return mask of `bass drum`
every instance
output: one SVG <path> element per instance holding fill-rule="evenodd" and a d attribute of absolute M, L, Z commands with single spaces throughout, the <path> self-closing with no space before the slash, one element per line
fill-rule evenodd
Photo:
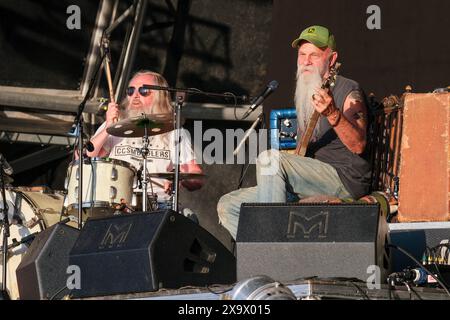
<path fill-rule="evenodd" d="M 27 251 L 28 247 L 34 238 L 33 235 L 42 231 L 46 228 L 60 221 L 60 214 L 63 206 L 64 198 L 63 194 L 53 193 L 45 193 L 38 191 L 32 191 L 28 188 L 14 188 L 10 189 L 6 189 L 6 201 L 8 208 L 8 217 L 10 225 L 10 236 L 8 240 L 7 279 L 6 284 L 9 295 L 11 299 L 19 299 L 19 293 L 16 276 L 16 270 L 22 259 L 23 254 Z M 0 259 L 0 275 L 3 275 L 3 259 Z M 0 235 L 0 245 L 2 245 L 4 228 L 1 228 Z M 0 209 L 4 208 L 3 198 L 0 195 Z M 20 243 L 24 238 L 29 240 L 26 242 Z M 3 214 L 0 212 L 0 219 L 3 220 Z M 2 281 L 2 276 L 0 276 L 0 285 Z"/>

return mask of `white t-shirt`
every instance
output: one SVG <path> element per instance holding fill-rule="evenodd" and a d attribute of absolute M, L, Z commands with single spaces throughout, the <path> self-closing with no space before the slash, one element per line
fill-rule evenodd
<path fill-rule="evenodd" d="M 149 136 L 149 146 L 148 144 L 149 153 L 147 157 L 147 173 L 163 172 L 167 172 L 167 167 L 170 163 L 175 164 L 175 146 L 174 142 L 175 136 L 175 129 L 164 135 Z M 109 135 L 103 147 L 109 154 L 108 158 L 125 161 L 133 165 L 138 170 L 143 168 L 143 159 L 141 155 L 142 141 L 142 137 L 132 138 L 126 138 Z M 180 134 L 180 164 L 184 164 L 193 161 L 195 157 L 188 134 L 186 133 L 186 129 L 182 128 Z M 152 191 L 157 194 L 159 200 L 166 200 L 171 196 L 164 192 L 163 188 L 153 183 L 151 187 L 148 183 L 148 192 Z M 151 180 L 163 185 L 166 180 L 157 178 L 151 178 Z M 103 123 L 96 132 L 94 136 L 98 134 L 107 124 Z M 135 191 L 140 191 L 140 189 L 135 189 Z"/>

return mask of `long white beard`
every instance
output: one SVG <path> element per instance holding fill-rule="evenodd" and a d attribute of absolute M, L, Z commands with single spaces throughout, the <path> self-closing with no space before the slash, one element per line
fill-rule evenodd
<path fill-rule="evenodd" d="M 150 114 L 152 109 L 151 106 L 142 106 L 138 108 L 130 106 L 125 107 L 123 111 L 122 112 L 124 120 L 126 118 L 131 118 L 140 116 L 144 113 L 145 114 Z"/>
<path fill-rule="evenodd" d="M 295 95 L 294 99 L 297 115 L 298 127 L 301 134 L 304 134 L 312 114 L 315 109 L 314 108 L 312 100 L 312 95 L 315 94 L 317 89 L 321 87 L 322 81 L 321 70 L 315 67 L 311 66 L 303 68 L 299 66 L 297 70 L 296 85 Z M 311 141 L 315 141 L 318 140 L 321 129 L 320 118 L 311 136 Z M 305 69 L 313 71 L 311 73 L 305 74 L 300 72 Z"/>
<path fill-rule="evenodd" d="M 151 105 L 145 105 L 147 106 L 142 105 L 138 108 L 131 106 L 131 102 L 125 101 L 121 109 L 121 119 L 126 119 L 130 118 L 139 117 L 145 114 L 149 115 L 150 114 L 154 114 L 155 108 Z M 168 133 L 161 134 L 152 136 L 151 135 L 152 143 L 161 144 L 167 147 L 169 146 L 169 138 Z M 130 103 L 130 105 L 127 104 Z"/>

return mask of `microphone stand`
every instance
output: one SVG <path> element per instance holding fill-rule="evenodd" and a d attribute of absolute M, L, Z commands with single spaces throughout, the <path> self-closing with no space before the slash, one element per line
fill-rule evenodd
<path fill-rule="evenodd" d="M 261 112 L 253 123 L 251 127 L 247 130 L 243 138 L 239 144 L 234 151 L 233 154 L 235 157 L 239 152 L 240 150 L 251 134 L 259 123 L 260 122 L 262 121 L 264 114 L 265 113 Z"/>
<path fill-rule="evenodd" d="M 83 118 L 82 114 L 88 99 L 95 84 L 98 73 L 101 68 L 104 59 L 106 55 L 106 52 L 100 58 L 96 67 L 95 72 L 89 83 L 88 89 L 83 99 L 78 108 L 78 111 L 71 129 L 68 135 L 74 136 L 78 136 L 78 147 L 77 145 L 79 159 L 78 186 L 78 229 L 81 230 L 82 224 L 83 198 L 82 200 L 83 192 L 82 188 L 83 186 L 83 175 L 84 155 L 83 148 L 84 150 L 83 137 Z"/>
<path fill-rule="evenodd" d="M 3 207 L 2 211 L 3 215 L 3 231 L 2 248 L 3 246 L 2 259 L 3 266 L 2 273 L 2 281 L 1 296 L 1 300 L 11 300 L 7 291 L 7 263 L 8 243 L 8 239 L 10 235 L 10 230 L 8 213 L 9 209 L 7 203 L 5 191 L 5 183 L 3 166 L 3 162 L 0 160 L 0 173 L 1 193 L 3 201 Z"/>
<path fill-rule="evenodd" d="M 181 108 L 185 100 L 185 93 L 179 92 L 177 96 L 175 111 L 175 121 L 176 125 L 175 138 L 175 173 L 172 193 L 174 198 L 172 199 L 173 203 L 172 205 L 175 212 L 178 212 L 178 207 L 179 185 L 180 161 L 180 155 L 181 143 L 180 139 L 181 121 Z"/>

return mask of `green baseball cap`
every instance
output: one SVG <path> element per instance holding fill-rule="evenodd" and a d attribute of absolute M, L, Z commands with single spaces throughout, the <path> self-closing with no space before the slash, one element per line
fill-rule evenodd
<path fill-rule="evenodd" d="M 316 26 L 311 26 L 302 31 L 299 37 L 292 42 L 292 47 L 294 48 L 299 47 L 300 41 L 304 40 L 309 42 L 320 48 L 328 47 L 334 51 L 336 49 L 336 45 L 334 37 L 326 27 L 315 25 Z"/>

